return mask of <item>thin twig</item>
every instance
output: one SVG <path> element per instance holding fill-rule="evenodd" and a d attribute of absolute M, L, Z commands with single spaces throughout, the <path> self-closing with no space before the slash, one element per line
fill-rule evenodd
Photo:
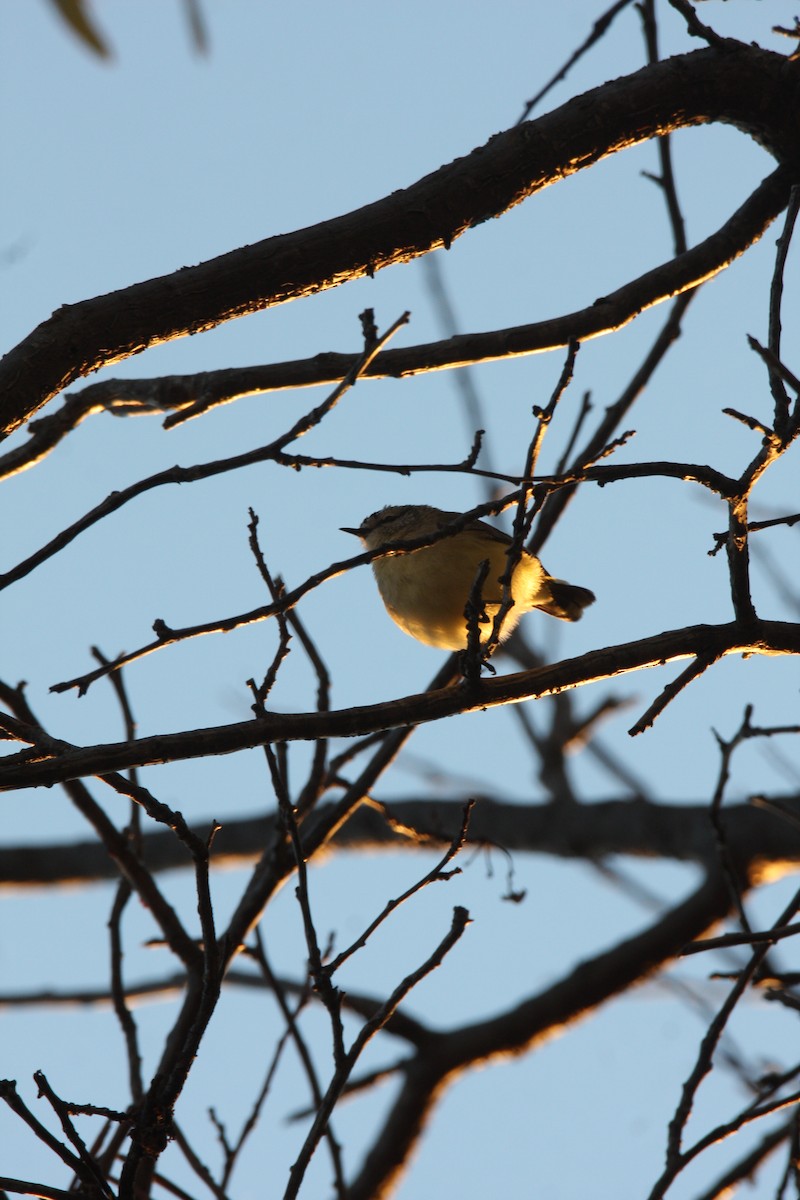
<path fill-rule="evenodd" d="M 43 1072 L 39 1070 L 34 1072 L 33 1078 L 39 1089 L 39 1094 L 45 1097 L 58 1118 L 65 1135 L 76 1150 L 83 1169 L 76 1173 L 85 1184 L 91 1181 L 101 1193 L 113 1200 L 114 1193 L 99 1166 L 90 1153 L 71 1120 L 70 1111 L 71 1106 L 57 1096 Z"/>
<path fill-rule="evenodd" d="M 689 0 L 668 0 L 671 6 L 683 16 L 686 22 L 687 29 L 691 36 L 700 38 L 708 43 L 708 45 L 719 49 L 725 49 L 736 43 L 721 36 L 708 26 L 701 22 Z"/>
<path fill-rule="evenodd" d="M 209 1169 L 201 1160 L 177 1123 L 173 1121 L 172 1128 L 172 1135 L 175 1142 L 183 1154 L 190 1167 L 217 1200 L 229 1200 L 223 1188 L 215 1180 Z"/>
<path fill-rule="evenodd" d="M 743 945 L 756 945 L 763 942 L 773 944 L 783 939 L 800 933 L 800 923 L 794 923 L 783 928 L 760 931 L 751 931 L 721 935 L 711 938 L 699 940 L 690 944 L 681 951 L 681 956 L 685 957 L 707 951 Z"/>
<path fill-rule="evenodd" d="M 265 981 L 273 993 L 286 1023 L 285 1036 L 292 1038 L 308 1082 L 313 1102 L 313 1112 L 317 1111 L 323 1101 L 324 1093 L 309 1049 L 300 1031 L 297 1017 L 311 995 L 311 989 L 307 986 L 303 989 L 294 1010 L 289 1007 L 282 982 L 275 976 L 269 963 L 260 929 L 255 927 L 255 958 L 261 968 Z M 325 1133 L 325 1138 L 330 1154 L 337 1194 L 343 1198 L 347 1196 L 340 1144 L 329 1123 Z M 244 1141 L 245 1131 L 243 1127 L 240 1144 Z"/>
<path fill-rule="evenodd" d="M 780 361 L 781 353 L 781 307 L 783 295 L 783 283 L 785 266 L 795 224 L 800 206 L 800 185 L 795 185 L 792 190 L 782 232 L 777 243 L 776 258 L 770 292 L 768 348 L 775 361 Z M 772 367 L 769 372 L 769 379 L 775 407 L 774 422 L 776 433 L 785 434 L 789 425 L 790 404 L 783 377 Z"/>
<path fill-rule="evenodd" d="M 768 954 L 770 944 L 765 942 L 755 947 L 748 964 L 739 974 L 731 990 L 709 1026 L 702 1040 L 695 1064 L 684 1084 L 679 1102 L 669 1126 L 666 1168 L 650 1193 L 649 1200 L 660 1200 L 674 1179 L 682 1170 L 691 1157 L 695 1157 L 696 1150 L 682 1151 L 681 1144 L 684 1130 L 693 1106 L 698 1089 L 704 1078 L 712 1069 L 714 1052 L 730 1017 L 746 989 L 757 974 Z M 775 923 L 775 929 L 788 925 L 800 906 L 800 889 L 798 889 Z"/>
<path fill-rule="evenodd" d="M 527 101 L 517 124 L 521 124 L 528 119 L 532 111 L 554 86 L 565 79 L 570 70 L 590 48 L 598 42 L 607 31 L 618 14 L 631 4 L 632 0 L 617 0 L 607 10 L 596 19 L 589 34 L 559 69 L 535 95 Z"/>
<path fill-rule="evenodd" d="M 470 920 L 467 910 L 458 905 L 454 910 L 451 928 L 427 960 L 417 969 L 405 977 L 375 1015 L 363 1025 L 346 1055 L 336 1070 L 314 1122 L 297 1159 L 291 1169 L 288 1184 L 284 1194 L 284 1200 L 293 1200 L 297 1195 L 308 1165 L 327 1125 L 334 1107 L 349 1077 L 365 1047 L 372 1038 L 387 1022 L 394 1011 L 410 990 L 440 965 L 446 955 L 462 936 Z"/>
<path fill-rule="evenodd" d="M 123 952 L 121 925 L 124 912 L 133 890 L 130 882 L 124 878 L 118 883 L 108 923 L 110 943 L 111 977 L 111 992 L 115 1011 L 125 1043 L 128 1065 L 129 1086 L 133 1103 L 141 1102 L 144 1092 L 141 1056 L 136 1022 L 127 1004 L 122 970 Z M 127 741 L 136 738 L 137 726 L 126 690 L 123 671 L 113 672 L 109 679 L 121 709 Z M 141 857 L 141 834 L 140 807 L 132 801 L 130 805 L 129 824 L 125 832 L 135 853 Z M 108 660 L 97 647 L 92 647 L 92 654 L 104 665 L 108 665 Z M 138 776 L 135 767 L 130 773 L 131 782 L 138 785 Z"/>
<path fill-rule="evenodd" d="M 70 1169 L 78 1177 L 92 1189 L 99 1183 L 92 1172 L 69 1148 L 58 1140 L 33 1114 L 18 1094 L 15 1080 L 0 1080 L 0 1098 L 31 1130 L 38 1141 L 55 1153 Z"/>
<path fill-rule="evenodd" d="M 639 719 L 628 731 L 631 737 L 637 736 L 652 726 L 657 718 L 669 704 L 682 690 L 699 677 L 717 661 L 717 656 L 711 655 L 700 655 L 673 680 L 667 685 Z"/>
<path fill-rule="evenodd" d="M 464 846 L 468 835 L 470 817 L 475 804 L 475 800 L 469 800 L 464 807 L 461 827 L 451 842 L 444 855 L 434 867 L 398 897 L 389 900 L 382 911 L 350 946 L 324 967 L 331 977 L 357 950 L 364 946 L 372 935 L 395 910 L 420 891 L 434 882 L 446 881 L 460 873 L 459 869 L 452 871 L 445 871 L 446 867 Z"/>
<path fill-rule="evenodd" d="M 673 243 L 676 256 L 685 253 L 687 249 L 685 230 L 685 222 L 677 194 L 677 187 L 672 163 L 670 134 L 658 139 L 656 145 L 662 171 L 659 176 L 647 175 L 661 187 L 666 203 L 673 234 Z M 658 31 L 654 0 L 645 0 L 636 4 L 642 18 L 649 63 L 659 62 Z"/>

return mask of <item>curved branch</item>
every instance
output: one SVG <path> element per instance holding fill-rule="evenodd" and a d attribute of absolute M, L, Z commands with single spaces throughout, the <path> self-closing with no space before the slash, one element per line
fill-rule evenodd
<path fill-rule="evenodd" d="M 699 625 L 666 632 L 639 641 L 603 648 L 550 666 L 482 680 L 470 686 L 457 685 L 370 706 L 297 714 L 270 714 L 266 718 L 91 747 L 33 747 L 7 757 L 0 762 L 0 790 L 22 787 L 47 786 L 75 778 L 219 754 L 232 753 L 269 743 L 339 737 L 353 737 L 400 727 L 413 726 L 460 714 L 543 697 L 638 670 L 698 656 L 722 657 L 731 654 L 800 655 L 800 624 L 758 620 L 743 631 L 735 622 L 717 626 Z"/>
<path fill-rule="evenodd" d="M 620 329 L 644 311 L 674 296 L 685 295 L 717 274 L 753 245 L 785 206 L 791 189 L 791 176 L 780 167 L 761 184 L 718 230 L 694 247 L 615 290 L 584 309 L 539 322 L 486 332 L 456 335 L 440 341 L 386 350 L 363 371 L 363 378 L 397 378 L 550 351 L 567 346 L 573 340 L 589 340 Z M 36 464 L 87 417 L 105 411 L 119 416 L 167 413 L 165 429 L 246 396 L 334 383 L 348 372 L 356 355 L 330 351 L 307 359 L 150 378 L 104 380 L 67 395 L 61 409 L 30 424 L 31 440 L 0 457 L 0 478 L 9 477 Z M 671 322 L 664 337 L 668 341 L 674 336 Z"/>
<path fill-rule="evenodd" d="M 470 228 L 503 213 L 541 189 L 624 148 L 677 129 L 717 121 L 730 122 L 766 146 L 779 160 L 796 161 L 800 104 L 799 65 L 766 50 L 728 42 L 723 49 L 708 49 L 673 57 L 590 91 L 548 114 L 493 137 L 486 145 L 421 179 L 415 184 L 354 212 L 294 233 L 274 237 L 190 268 L 58 310 L 9 353 L 0 365 L 0 429 L 9 434 L 73 380 L 159 343 L 211 328 L 221 322 L 324 290 L 450 244 Z"/>

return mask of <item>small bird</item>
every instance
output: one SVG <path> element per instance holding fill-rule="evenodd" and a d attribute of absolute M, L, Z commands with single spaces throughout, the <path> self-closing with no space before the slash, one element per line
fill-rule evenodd
<path fill-rule="evenodd" d="M 480 640 L 485 643 L 491 634 L 494 619 L 502 602 L 502 588 L 499 582 L 507 567 L 507 552 L 512 539 L 486 522 L 475 519 L 454 535 L 412 552 L 387 555 L 374 561 L 372 567 L 383 602 L 391 618 L 407 634 L 426 644 L 452 651 L 466 649 L 468 628 L 464 611 L 482 561 L 489 560 L 489 570 L 481 591 L 487 621 L 481 621 Z M 596 598 L 590 590 L 550 577 L 538 559 L 523 550 L 512 576 L 511 593 L 514 603 L 504 618 L 500 640 L 507 638 L 523 614 L 535 608 L 561 619 L 575 621 Z M 417 539 L 441 530 L 462 515 L 425 505 L 388 506 L 368 516 L 359 527 L 341 529 L 360 538 L 368 550 L 375 550 L 392 543 Z"/>

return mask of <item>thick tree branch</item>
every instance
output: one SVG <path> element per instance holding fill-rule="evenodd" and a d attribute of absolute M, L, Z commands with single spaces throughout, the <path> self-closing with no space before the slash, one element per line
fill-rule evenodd
<path fill-rule="evenodd" d="M 797 165 L 800 119 L 800 70 L 795 62 L 758 48 L 728 42 L 723 49 L 707 49 L 669 59 L 592 90 L 540 118 L 495 136 L 484 146 L 382 200 L 327 222 L 239 249 L 200 265 L 57 310 L 0 363 L 0 429 L 9 434 L 75 379 L 162 342 L 208 329 L 222 322 L 323 290 L 450 244 L 470 228 L 503 213 L 541 189 L 620 150 L 675 129 L 718 121 L 733 124 L 766 146 L 780 160 Z"/>
<path fill-rule="evenodd" d="M 184 732 L 156 735 L 130 742 L 61 749 L 31 747 L 0 762 L 0 790 L 22 787 L 47 786 L 70 779 L 212 755 L 232 753 L 268 743 L 362 736 L 376 731 L 418 725 L 446 717 L 553 695 L 565 690 L 666 663 L 699 656 L 718 658 L 731 654 L 800 655 L 800 624 L 759 620 L 744 631 L 735 623 L 715 626 L 700 625 L 669 631 L 635 642 L 606 647 L 554 665 L 483 680 L 468 689 L 458 685 L 369 706 L 299 714 L 271 714 L 266 718 Z"/>
<path fill-rule="evenodd" d="M 533 852 L 571 859 L 601 859 L 612 854 L 708 864 L 718 852 L 706 802 L 657 803 L 636 798 L 596 800 L 588 804 L 531 801 L 528 797 L 506 802 L 480 795 L 471 818 L 468 844 L 500 847 L 509 852 Z M 371 854 L 381 850 L 437 849 L 449 844 L 458 829 L 467 796 L 449 798 L 413 797 L 392 800 L 383 813 L 373 805 L 361 805 L 326 844 L 328 851 L 338 849 Z M 119 878 L 119 871 L 99 841 L 76 841 L 68 844 L 14 845 L 0 848 L 0 888 L 83 884 Z M 745 801 L 725 808 L 726 843 L 740 876 L 757 879 L 768 873 L 771 879 L 800 866 L 800 830 Z M 252 865 L 275 828 L 275 813 L 262 817 L 228 819 L 213 842 L 211 867 Z M 170 833 L 155 829 L 142 835 L 142 856 L 152 874 L 190 867 L 183 845 Z M 800 797 L 796 793 L 770 798 L 784 809 L 800 812 Z M 322 804 L 312 819 L 312 830 L 327 822 L 335 804 Z M 198 838 L 207 832 L 208 821 L 191 827 Z"/>
<path fill-rule="evenodd" d="M 673 296 L 684 295 L 721 271 L 759 239 L 785 205 L 791 188 L 791 175 L 782 167 L 767 177 L 721 227 L 701 243 L 606 295 L 584 309 L 539 322 L 486 332 L 454 335 L 442 341 L 386 350 L 363 371 L 364 378 L 395 378 L 565 348 L 571 339 L 588 340 L 620 329 L 643 311 Z M 168 414 L 164 424 L 168 429 L 186 418 L 249 395 L 334 383 L 350 371 L 355 354 L 328 352 L 303 360 L 142 379 L 109 379 L 68 395 L 60 409 L 30 424 L 31 440 L 0 457 L 0 479 L 35 465 L 88 416 L 105 411 L 118 415 Z M 668 343 L 675 336 L 670 323 L 666 339 Z"/>

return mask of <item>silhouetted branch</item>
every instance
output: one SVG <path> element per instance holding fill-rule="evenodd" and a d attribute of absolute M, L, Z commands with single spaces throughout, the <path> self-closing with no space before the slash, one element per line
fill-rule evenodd
<path fill-rule="evenodd" d="M 542 117 L 497 135 L 481 148 L 384 199 L 316 227 L 262 241 L 194 267 L 58 310 L 7 355 L 0 366 L 0 425 L 7 434 L 31 417 L 44 403 L 81 376 L 161 342 L 207 329 L 225 321 L 359 278 L 451 243 L 468 229 L 502 213 L 549 184 L 622 149 L 673 129 L 723 120 L 753 136 L 779 158 L 794 154 L 798 86 L 791 62 L 763 49 L 726 42 L 724 47 L 680 55 L 594 89 Z M 570 328 L 569 337 L 588 335 Z M 784 190 L 779 208 L 784 206 L 789 194 Z"/>
<path fill-rule="evenodd" d="M 25 750 L 0 760 L 0 789 L 43 786 L 88 775 L 102 775 L 141 766 L 235 752 L 269 743 L 323 738 L 361 736 L 376 731 L 421 724 L 459 714 L 530 700 L 690 657 L 717 659 L 730 654 L 800 654 L 800 625 L 773 621 L 757 621 L 744 632 L 737 624 L 692 626 L 632 642 L 603 648 L 537 670 L 484 679 L 466 691 L 455 686 L 369 706 L 298 714 L 270 714 L 266 718 L 171 734 L 159 734 L 130 743 L 113 743 L 91 747 L 71 747 L 60 752 Z M 118 783 L 117 788 L 128 794 L 128 788 Z"/>

